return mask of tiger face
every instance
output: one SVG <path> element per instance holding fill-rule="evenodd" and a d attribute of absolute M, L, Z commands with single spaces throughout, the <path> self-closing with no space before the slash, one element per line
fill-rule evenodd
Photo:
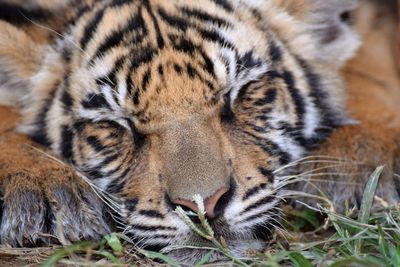
<path fill-rule="evenodd" d="M 195 243 L 199 239 L 174 211 L 177 206 L 196 211 L 193 196 L 198 194 L 203 199 L 207 217 L 217 236 L 223 236 L 234 253 L 241 256 L 247 248 L 260 249 L 266 244 L 279 220 L 279 208 L 287 165 L 304 156 L 306 151 L 325 138 L 332 128 L 343 123 L 342 85 L 337 75 L 338 68 L 354 51 L 358 42 L 347 24 L 340 20 L 340 14 L 348 9 L 350 4 L 316 2 L 312 5 L 306 1 L 289 9 L 280 1 L 156 1 L 89 1 L 80 1 L 69 13 L 63 36 L 45 45 L 26 40 L 25 46 L 38 56 L 22 87 L 27 93 L 22 102 L 23 123 L 18 129 L 42 144 L 49 147 L 101 190 L 113 195 L 120 205 L 119 212 L 124 222 L 124 230 L 139 246 L 157 248 Z M 189 261 L 202 255 L 201 250 L 181 250 L 170 253 Z M 11 25 L 2 22 L 1 27 L 15 30 Z M 302 21 L 302 17 L 311 14 L 310 20 Z M 322 20 L 325 24 L 313 27 Z M 67 7 L 57 7 L 57 12 Z"/>

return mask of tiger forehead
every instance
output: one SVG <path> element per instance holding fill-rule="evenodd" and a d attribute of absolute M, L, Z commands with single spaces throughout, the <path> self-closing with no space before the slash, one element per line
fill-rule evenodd
<path fill-rule="evenodd" d="M 109 91 L 108 87 L 118 92 L 118 105 L 141 122 L 156 121 L 168 121 L 174 118 L 183 118 L 199 114 L 208 114 L 214 112 L 221 101 L 222 91 L 227 91 L 234 85 L 238 87 L 249 79 L 257 79 L 259 74 L 266 69 L 260 65 L 266 63 L 259 58 L 266 58 L 268 47 L 268 37 L 252 22 L 248 23 L 241 17 L 246 11 L 238 11 L 234 13 L 227 13 L 219 4 L 212 7 L 206 7 L 197 1 L 167 1 L 148 0 L 144 1 L 123 1 L 99 2 L 78 24 L 74 33 L 77 42 L 86 52 L 85 57 L 79 52 L 78 59 L 73 61 L 89 71 L 101 91 Z M 106 96 L 108 102 L 115 102 L 112 98 Z M 104 36 L 108 36 L 106 40 L 102 40 Z M 246 38 L 250 35 L 255 38 Z M 255 71 L 251 72 L 254 66 Z"/>
<path fill-rule="evenodd" d="M 213 75 L 214 66 L 209 63 L 199 55 L 194 54 L 190 56 L 177 52 L 171 48 L 167 48 L 160 52 L 159 56 L 150 64 L 133 73 L 133 83 L 136 84 L 136 90 L 133 94 L 132 101 L 134 105 L 134 110 L 143 118 L 147 118 L 147 120 L 156 120 L 160 121 L 180 117 L 191 116 L 195 114 L 209 113 L 218 104 L 224 86 L 223 81 L 216 79 Z"/>

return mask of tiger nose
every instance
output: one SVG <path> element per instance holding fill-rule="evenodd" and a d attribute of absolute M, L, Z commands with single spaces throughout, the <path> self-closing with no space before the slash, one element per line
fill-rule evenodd
<path fill-rule="evenodd" d="M 217 204 L 221 204 L 222 198 L 229 190 L 231 188 L 227 187 L 223 187 L 215 192 L 214 194 L 204 200 L 204 205 L 206 213 L 205 215 L 210 219 L 217 217 L 221 210 L 220 211 L 219 206 L 222 210 L 223 206 L 224 205 L 219 205 Z M 198 208 L 195 202 L 194 201 L 185 199 L 178 198 L 176 199 L 171 199 L 171 202 L 177 205 L 185 207 L 195 212 L 198 212 Z"/>

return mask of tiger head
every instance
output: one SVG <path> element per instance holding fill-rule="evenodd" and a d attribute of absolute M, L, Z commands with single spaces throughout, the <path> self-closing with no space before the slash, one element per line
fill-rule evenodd
<path fill-rule="evenodd" d="M 0 62 L 14 79 L 8 83 L 10 90 L 3 90 L 3 101 L 9 103 L 17 97 L 20 101 L 24 122 L 18 129 L 50 148 L 101 190 L 111 194 L 118 203 L 118 212 L 124 221 L 124 230 L 139 246 L 157 248 L 175 245 L 189 245 L 201 240 L 175 212 L 177 206 L 197 212 L 193 197 L 198 194 L 204 202 L 205 214 L 217 237 L 223 236 L 234 253 L 241 255 L 248 248 L 261 249 L 271 237 L 274 226 L 279 224 L 279 204 L 283 198 L 282 188 L 287 165 L 303 156 L 306 150 L 325 138 L 333 127 L 342 123 L 345 116 L 342 107 L 343 87 L 337 75 L 339 66 L 351 55 L 357 45 L 357 39 L 339 15 L 350 7 L 340 1 L 293 4 L 293 8 L 287 8 L 287 1 L 206 1 L 147 1 L 84 1 L 70 13 L 69 26 L 61 38 L 52 41 L 51 45 L 35 42 L 23 31 L 5 22 L 0 23 L 1 28 L 9 32 L 9 44 L 0 44 L 0 58 L 9 58 Z M 190 262 L 204 254 L 202 250 L 182 249 L 170 253 Z M 16 85 L 21 95 L 16 97 Z M 7 56 L 2 50 L 8 48 Z"/>

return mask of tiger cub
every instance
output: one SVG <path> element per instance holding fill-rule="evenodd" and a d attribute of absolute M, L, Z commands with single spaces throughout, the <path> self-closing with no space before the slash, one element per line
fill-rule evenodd
<path fill-rule="evenodd" d="M 35 151 L 9 148 L 10 153 L 23 153 L 18 163 L 9 161 L 10 154 L 0 157 L 0 168 L 7 174 L 0 176 L 3 212 L 0 229 L 1 242 L 13 246 L 52 241 L 48 234 L 57 236 L 56 221 L 60 216 L 65 238 L 69 241 L 84 239 L 98 239 L 112 230 L 106 212 L 111 209 L 119 227 L 139 246 L 154 249 L 177 245 L 190 245 L 200 240 L 174 211 L 179 206 L 187 210 L 198 211 L 193 199 L 195 194 L 202 198 L 207 218 L 217 237 L 223 235 L 234 255 L 243 255 L 249 249 L 261 249 L 267 244 L 280 217 L 280 204 L 294 164 L 329 136 L 332 130 L 339 126 L 354 123 L 346 114 L 344 106 L 345 93 L 339 70 L 359 46 L 359 40 L 347 20 L 347 13 L 355 7 L 355 1 L 341 0 L 271 0 L 267 1 L 247 0 L 34 0 L 25 1 L 11 0 L 0 3 L 0 103 L 18 109 L 22 118 L 16 130 L 53 152 L 62 162 L 58 164 L 46 160 Z M 204 255 L 204 250 L 180 249 L 169 253 L 188 264 Z M 12 137 L 27 143 L 23 136 Z"/>

